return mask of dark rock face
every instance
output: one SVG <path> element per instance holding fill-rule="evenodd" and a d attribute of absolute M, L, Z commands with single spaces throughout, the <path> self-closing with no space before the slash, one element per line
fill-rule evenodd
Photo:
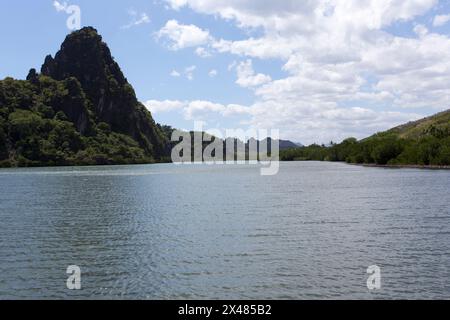
<path fill-rule="evenodd" d="M 80 133 L 83 135 L 91 135 L 93 126 L 93 121 L 92 117 L 89 113 L 89 108 L 85 95 L 81 86 L 79 82 L 76 78 L 71 77 L 66 79 L 63 81 L 64 85 L 68 92 L 68 95 L 64 96 L 60 101 L 53 103 L 54 112 L 63 111 L 66 116 L 67 116 L 68 120 L 72 122 Z"/>
<path fill-rule="evenodd" d="M 164 153 L 165 137 L 156 125 L 149 111 L 138 102 L 134 90 L 122 73 L 121 69 L 114 60 L 108 47 L 94 28 L 86 27 L 67 36 L 55 58 L 47 56 L 41 69 L 41 73 L 56 80 L 65 80 L 73 77 L 78 81 L 86 97 L 92 104 L 92 109 L 96 122 L 103 122 L 109 124 L 112 131 L 128 135 L 138 142 L 145 151 L 153 155 L 159 156 Z M 77 108 L 72 103 L 64 103 L 64 112 L 83 130 L 87 130 L 88 121 L 87 116 L 75 115 Z"/>

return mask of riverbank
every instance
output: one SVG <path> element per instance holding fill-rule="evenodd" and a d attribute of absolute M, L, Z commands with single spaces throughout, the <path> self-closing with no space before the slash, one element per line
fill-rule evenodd
<path fill-rule="evenodd" d="M 352 164 L 350 165 L 354 165 L 366 167 L 382 168 L 401 169 L 415 169 L 434 170 L 450 170 L 450 166 L 444 165 L 388 165 L 368 164 Z"/>

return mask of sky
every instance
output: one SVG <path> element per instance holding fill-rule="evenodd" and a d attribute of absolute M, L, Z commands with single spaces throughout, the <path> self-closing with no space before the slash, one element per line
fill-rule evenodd
<path fill-rule="evenodd" d="M 202 121 L 205 129 L 279 129 L 281 138 L 304 144 L 338 142 L 348 137 L 363 138 L 382 130 L 450 108 L 450 1 L 426 0 L 141 0 L 116 1 L 98 0 L 58 1 L 0 0 L 0 78 L 11 77 L 24 80 L 30 68 L 40 69 L 46 55 L 56 53 L 65 37 L 70 31 L 66 22 L 71 15 L 68 9 L 72 5 L 79 6 L 81 26 L 93 26 L 99 31 L 128 80 L 134 87 L 139 100 L 151 111 L 156 121 L 181 129 L 193 129 L 195 121 Z"/>

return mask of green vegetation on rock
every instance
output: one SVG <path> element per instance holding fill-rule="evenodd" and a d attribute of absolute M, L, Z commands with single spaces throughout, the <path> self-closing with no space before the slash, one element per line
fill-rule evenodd
<path fill-rule="evenodd" d="M 164 160 L 167 156 L 167 138 L 160 126 L 155 123 L 149 111 L 137 101 L 134 91 L 113 59 L 107 46 L 94 28 L 84 28 L 69 35 L 54 58 L 47 56 L 40 75 L 32 68 L 25 80 L 16 80 L 9 78 L 0 81 L 0 167 L 35 166 L 90 165 L 148 163 Z"/>

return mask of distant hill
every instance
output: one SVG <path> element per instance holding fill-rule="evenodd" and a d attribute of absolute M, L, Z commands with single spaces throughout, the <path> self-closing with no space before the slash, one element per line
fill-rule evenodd
<path fill-rule="evenodd" d="M 314 145 L 306 147 L 284 150 L 281 154 L 281 159 L 288 161 L 296 160 L 345 161 L 350 163 L 400 166 L 404 165 L 411 166 L 428 166 L 435 167 L 450 166 L 450 109 L 432 116 L 396 127 L 387 131 L 378 133 L 360 141 L 354 138 L 345 139 L 342 143 L 329 146 L 322 146 Z"/>
<path fill-rule="evenodd" d="M 279 146 L 279 150 L 284 150 L 293 148 L 297 148 L 301 146 L 301 145 L 294 143 L 288 140 L 274 140 L 274 143 L 278 143 Z M 262 142 L 267 143 L 269 152 L 271 148 L 270 147 L 272 143 L 272 139 L 270 138 L 267 139 L 263 139 L 262 141 L 258 141 L 258 145 Z"/>
<path fill-rule="evenodd" d="M 229 137 L 225 139 L 221 139 L 204 132 L 196 132 L 190 131 L 191 139 L 192 148 L 191 153 L 191 161 L 198 162 L 204 161 L 203 157 L 203 153 L 213 142 L 215 147 L 222 144 L 223 160 L 256 160 L 254 158 L 253 152 L 259 152 L 261 157 L 272 155 L 272 144 L 278 143 L 280 151 L 299 147 L 299 145 L 287 140 L 272 140 L 272 138 L 267 138 L 262 140 L 258 140 L 251 138 L 245 142 L 242 140 L 235 138 Z M 195 144 L 194 134 L 204 135 L 203 136 L 202 154 L 194 155 L 194 142 Z M 166 132 L 166 136 L 170 137 L 174 129 L 168 126 L 163 126 L 162 129 Z M 180 142 L 170 142 L 171 149 Z"/>
<path fill-rule="evenodd" d="M 55 57 L 47 56 L 39 75 L 34 68 L 30 70 L 26 80 L 15 80 L 9 77 L 0 82 L 0 166 L 39 166 L 143 163 L 161 161 L 168 153 L 167 138 L 161 128 L 154 121 L 151 114 L 137 99 L 133 89 L 112 57 L 108 47 L 94 28 L 87 27 L 68 35 Z"/>
<path fill-rule="evenodd" d="M 288 140 L 280 140 L 279 142 L 280 150 L 284 150 L 292 148 L 297 148 L 303 146 L 300 144 L 298 144 Z"/>

